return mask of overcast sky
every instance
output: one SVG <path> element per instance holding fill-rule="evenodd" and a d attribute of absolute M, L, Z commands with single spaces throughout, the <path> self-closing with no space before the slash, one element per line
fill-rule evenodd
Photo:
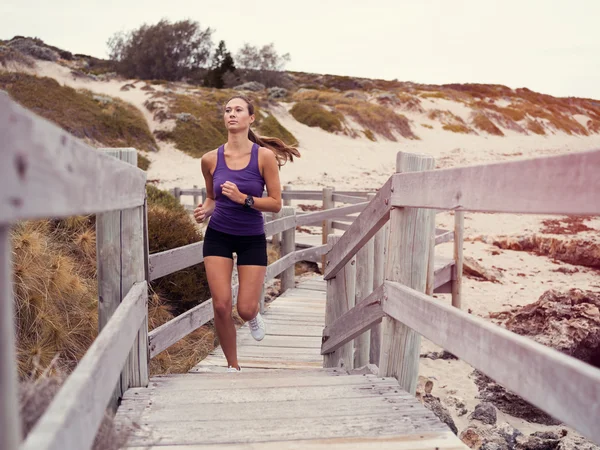
<path fill-rule="evenodd" d="M 101 57 L 107 57 L 107 41 L 115 32 L 133 30 L 144 23 L 153 24 L 164 18 L 175 21 L 189 18 L 215 30 L 213 41 L 223 39 L 233 54 L 245 42 L 260 46 L 273 42 L 280 53 L 290 52 L 292 58 L 287 68 L 292 70 L 440 84 L 474 82 L 503 84 L 513 88 L 523 87 L 558 96 L 576 96 L 600 99 L 600 0 L 301 0 L 291 1 L 257 0 L 253 1 L 129 0 L 125 1 L 103 0 L 0 0 L 0 40 L 19 35 L 36 36 L 51 44 L 70 51 Z"/>

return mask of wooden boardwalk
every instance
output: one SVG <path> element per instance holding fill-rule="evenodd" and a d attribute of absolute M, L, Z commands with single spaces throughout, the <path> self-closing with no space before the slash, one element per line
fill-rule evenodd
<path fill-rule="evenodd" d="M 148 388 L 133 388 L 126 392 L 116 417 L 117 421 L 124 424 L 131 420 L 138 424 L 128 445 L 135 449 L 147 448 L 181 450 L 208 448 L 247 449 L 347 449 L 351 448 L 382 449 L 460 449 L 467 448 L 450 430 L 412 396 L 402 390 L 395 378 L 380 378 L 370 372 L 350 374 L 340 369 L 322 369 L 320 350 L 325 308 L 325 283 L 322 278 L 304 280 L 270 304 L 265 314 L 268 333 L 262 342 L 252 340 L 247 325 L 238 330 L 238 352 L 242 373 L 225 373 L 226 361 L 219 347 L 187 374 L 152 377 Z"/>

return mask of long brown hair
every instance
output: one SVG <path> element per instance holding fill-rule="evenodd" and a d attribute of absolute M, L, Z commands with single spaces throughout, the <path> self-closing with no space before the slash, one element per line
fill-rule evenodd
<path fill-rule="evenodd" d="M 293 158 L 301 156 L 297 148 L 288 145 L 278 138 L 273 137 L 259 136 L 249 129 L 248 134 L 248 139 L 260 146 L 268 148 L 273 151 L 278 162 L 279 167 L 283 166 L 288 161 L 293 162 Z M 227 103 L 232 100 L 238 98 L 244 101 L 247 105 L 250 116 L 251 115 L 255 114 L 254 106 L 248 97 L 239 94 L 230 98 Z"/>

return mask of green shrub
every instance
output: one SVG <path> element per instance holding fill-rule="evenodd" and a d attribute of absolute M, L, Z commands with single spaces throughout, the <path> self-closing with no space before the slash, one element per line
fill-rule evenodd
<path fill-rule="evenodd" d="M 270 114 L 265 118 L 261 121 L 260 125 L 257 130 L 259 135 L 264 136 L 279 138 L 288 145 L 294 146 L 298 145 L 298 141 L 295 136 L 284 127 L 274 116 Z"/>
<path fill-rule="evenodd" d="M 343 117 L 338 113 L 329 111 L 318 103 L 314 101 L 300 101 L 295 104 L 290 111 L 290 112 L 295 119 L 300 122 L 311 127 L 319 127 L 324 130 L 330 132 L 338 132 L 342 131 L 342 123 Z"/>
<path fill-rule="evenodd" d="M 138 152 L 138 160 L 137 164 L 138 168 L 143 169 L 141 170 L 147 171 L 151 163 L 151 162 L 147 157 L 142 154 Z"/>
<path fill-rule="evenodd" d="M 148 151 L 156 147 L 156 142 L 141 112 L 131 105 L 114 98 L 107 98 L 106 102 L 97 101 L 90 91 L 78 91 L 70 87 L 60 85 L 56 80 L 46 77 L 38 77 L 22 73 L 8 73 L 0 72 L 0 89 L 6 90 L 14 100 L 41 116 L 55 123 L 66 131 L 79 138 L 91 139 L 106 147 L 134 147 L 141 150 Z"/>
<path fill-rule="evenodd" d="M 168 250 L 202 241 L 203 236 L 187 211 L 173 196 L 152 186 L 148 186 L 147 190 L 148 198 L 148 231 L 150 250 L 151 254 Z M 151 283 L 152 287 L 173 315 L 178 315 L 201 303 L 210 298 L 210 294 L 203 264 L 202 263 L 179 271 L 156 280 Z"/>

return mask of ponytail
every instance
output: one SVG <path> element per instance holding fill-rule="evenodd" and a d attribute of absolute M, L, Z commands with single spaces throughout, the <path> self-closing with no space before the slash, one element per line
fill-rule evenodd
<path fill-rule="evenodd" d="M 288 161 L 293 162 L 293 157 L 300 157 L 300 154 L 297 148 L 285 144 L 281 139 L 272 137 L 257 136 L 250 128 L 248 134 L 248 139 L 260 146 L 268 148 L 275 154 L 279 167 L 281 167 Z"/>

